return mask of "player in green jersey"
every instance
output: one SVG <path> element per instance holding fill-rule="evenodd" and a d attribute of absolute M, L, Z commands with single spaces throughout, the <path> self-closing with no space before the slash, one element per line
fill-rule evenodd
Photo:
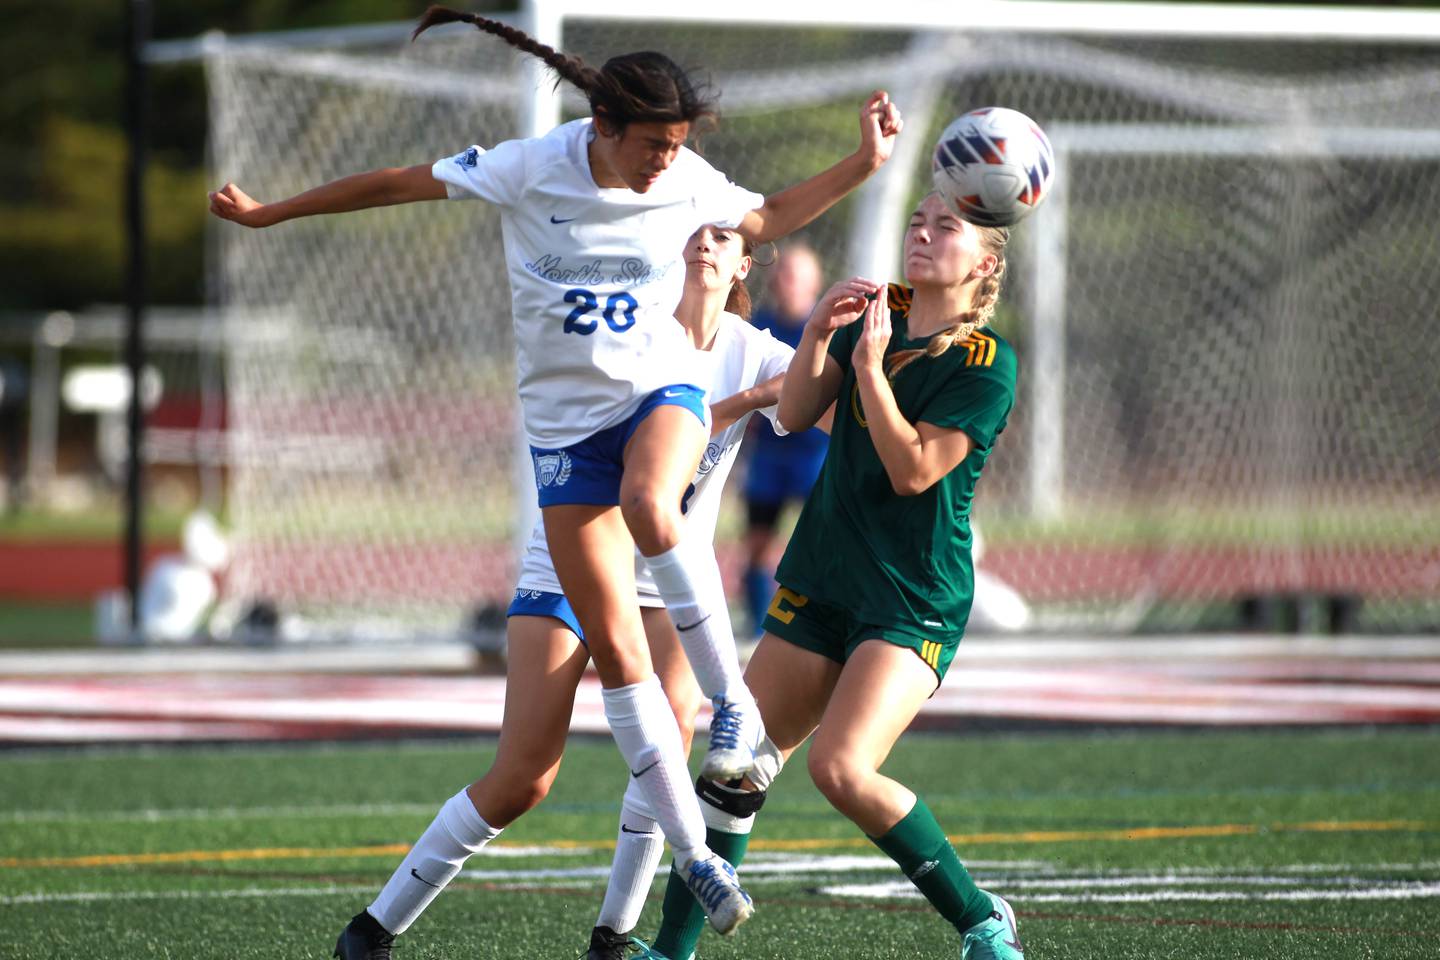
<path fill-rule="evenodd" d="M 910 288 L 853 278 L 831 288 L 812 313 L 784 383 L 778 412 L 783 427 L 793 432 L 811 427 L 833 402 L 835 413 L 829 453 L 778 570 L 779 589 L 764 623 L 766 631 L 745 672 L 769 734 L 747 779 L 723 784 L 702 780 L 696 787 L 707 804 L 731 816 L 723 830 L 711 815 L 710 845 L 734 864 L 743 852 L 755 813 L 785 759 L 813 734 L 807 766 L 824 796 L 894 860 L 961 937 L 964 960 L 1023 957 L 1012 910 L 1002 898 L 977 888 L 926 804 L 904 785 L 880 773 L 878 768 L 945 675 L 965 628 L 973 594 L 970 513 L 975 484 L 1013 405 L 1017 368 L 1014 350 L 987 326 L 998 298 L 1008 232 L 961 221 L 932 194 L 914 211 L 904 240 L 904 269 Z M 655 953 L 676 960 L 691 958 L 703 921 L 673 875 Z"/>

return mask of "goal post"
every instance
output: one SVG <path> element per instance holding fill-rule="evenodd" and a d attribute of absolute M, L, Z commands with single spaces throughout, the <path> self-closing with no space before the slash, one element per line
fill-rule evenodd
<path fill-rule="evenodd" d="M 857 107 L 873 88 L 889 89 L 907 118 L 894 158 L 876 177 L 803 232 L 832 279 L 854 272 L 896 280 L 904 220 L 928 184 L 929 145 L 948 119 L 981 104 L 1011 105 L 1040 121 L 1054 143 L 1061 172 L 1049 201 L 1016 231 L 997 325 L 1022 360 L 1018 404 L 981 482 L 975 509 L 988 547 L 980 563 L 1032 602 L 1040 629 L 1234 629 L 1243 604 L 1273 595 L 1354 599 L 1363 613 L 1348 626 L 1390 632 L 1440 625 L 1440 407 L 1432 386 L 1440 355 L 1430 331 L 1440 294 L 1432 268 L 1440 201 L 1440 17 L 1436 11 L 1083 2 L 735 3 L 705 11 L 647 0 L 619 0 L 600 9 L 578 0 L 527 0 L 509 22 L 592 64 L 634 48 L 654 48 L 710 75 L 721 92 L 722 124 L 699 148 L 739 184 L 770 193 L 816 172 L 855 147 Z M 514 544 L 533 515 L 532 478 L 518 433 L 508 293 L 495 211 L 462 203 L 392 208 L 250 232 L 215 225 L 215 287 L 230 323 L 257 316 L 287 335 L 230 349 L 228 510 L 238 547 L 225 592 L 233 606 L 268 600 L 305 636 L 453 635 L 476 607 L 503 604 L 512 584 Z M 361 169 L 424 162 L 469 145 L 541 133 L 585 107 L 530 59 L 467 27 L 437 28 L 412 46 L 399 26 L 283 38 L 212 38 L 196 47 L 211 86 L 213 174 L 268 199 Z M 155 57 L 178 59 L 182 48 L 158 46 Z"/>

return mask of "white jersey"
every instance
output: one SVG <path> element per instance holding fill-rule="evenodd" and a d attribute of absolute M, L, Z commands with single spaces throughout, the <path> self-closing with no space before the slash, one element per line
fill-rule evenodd
<path fill-rule="evenodd" d="M 452 199 L 479 197 L 500 207 L 518 358 L 519 392 L 529 444 L 548 449 L 570 446 L 627 418 L 645 395 L 670 384 L 699 382 L 689 368 L 694 352 L 673 317 L 683 291 L 685 242 L 703 224 L 735 228 L 749 211 L 763 205 L 764 197 L 734 185 L 695 153 L 684 147 L 647 193 L 597 186 L 589 169 L 588 148 L 593 137 L 592 122 L 586 119 L 563 124 L 541 138 L 506 141 L 489 150 L 477 146 L 433 164 L 432 171 Z"/>
<path fill-rule="evenodd" d="M 785 372 L 794 353 L 792 348 L 734 314 L 723 313 L 712 346 L 708 351 L 695 351 L 698 367 L 704 374 L 698 385 L 704 387 L 711 403 L 763 383 Z M 686 497 L 686 525 L 683 535 L 686 541 L 713 543 L 720 508 L 721 492 L 733 466 L 753 410 L 709 441 Z M 517 589 L 562 593 L 549 553 L 542 520 L 536 522 L 523 557 Z M 643 606 L 664 606 L 643 558 L 636 554 L 637 601 Z M 785 434 L 777 419 L 775 405 L 758 411 L 769 418 L 776 433 Z"/>

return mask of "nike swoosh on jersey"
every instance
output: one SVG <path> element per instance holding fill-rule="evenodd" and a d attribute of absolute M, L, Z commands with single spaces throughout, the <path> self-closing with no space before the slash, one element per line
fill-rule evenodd
<path fill-rule="evenodd" d="M 558 225 L 574 221 L 576 218 L 557 218 L 553 213 L 550 217 L 550 223 Z"/>
<path fill-rule="evenodd" d="M 674 398 L 684 395 L 684 391 L 665 390 L 662 396 L 665 398 Z"/>

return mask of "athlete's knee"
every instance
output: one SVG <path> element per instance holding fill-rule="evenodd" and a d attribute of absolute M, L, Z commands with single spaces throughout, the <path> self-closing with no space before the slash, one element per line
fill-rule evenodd
<path fill-rule="evenodd" d="M 843 812 L 850 808 L 862 785 L 875 772 L 862 764 L 858 764 L 848 757 L 822 749 L 812 748 L 807 759 L 807 767 L 814 784 L 832 805 Z"/>
<path fill-rule="evenodd" d="M 548 794 L 559 767 L 542 773 L 514 773 L 497 775 L 495 770 L 472 785 L 468 793 L 477 810 L 486 821 L 497 827 L 507 826 L 542 802 Z"/>
<path fill-rule="evenodd" d="M 626 491 L 622 497 L 621 509 L 625 522 L 642 553 L 651 556 L 673 548 L 679 542 L 683 524 L 683 518 L 678 497 L 665 496 L 651 485 L 638 485 L 635 489 Z"/>
<path fill-rule="evenodd" d="M 616 642 L 596 643 L 592 640 L 590 645 L 592 660 L 604 687 L 626 686 L 643 681 L 653 674 L 653 665 L 644 644 L 628 644 Z"/>

